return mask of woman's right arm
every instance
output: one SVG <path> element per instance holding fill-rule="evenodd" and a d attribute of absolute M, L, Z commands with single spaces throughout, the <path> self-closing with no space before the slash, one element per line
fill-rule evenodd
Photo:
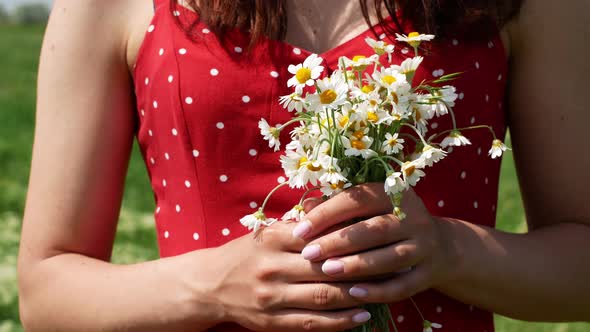
<path fill-rule="evenodd" d="M 126 65 L 124 35 L 125 1 L 86 0 L 74 1 L 56 1 L 46 32 L 39 66 L 36 124 L 31 169 L 18 263 L 21 320 L 28 331 L 47 330 L 138 330 L 162 329 L 165 323 L 171 329 L 187 323 L 189 318 L 201 324 L 214 323 L 216 317 L 209 307 L 189 302 L 187 289 L 178 280 L 178 261 L 185 258 L 176 258 L 127 266 L 118 266 L 109 263 L 133 136 L 134 127 L 132 85 Z"/>
<path fill-rule="evenodd" d="M 35 140 L 18 262 L 20 313 L 26 331 L 137 331 L 164 330 L 169 331 L 204 330 L 220 322 L 235 322 L 256 330 L 283 331 L 314 330 L 335 331 L 357 326 L 352 318 L 363 311 L 355 308 L 358 303 L 348 295 L 349 285 L 308 282 L 327 280 L 319 267 L 307 262 L 297 253 L 305 244 L 291 238 L 292 225 L 282 224 L 269 228 L 257 242 L 251 235 L 233 241 L 222 247 L 197 251 L 171 258 L 131 265 L 117 265 L 109 263 L 133 138 L 134 118 L 132 84 L 127 65 L 125 20 L 134 14 L 125 8 L 127 1 L 84 0 L 77 1 L 57 0 L 44 39 L 39 71 Z"/>

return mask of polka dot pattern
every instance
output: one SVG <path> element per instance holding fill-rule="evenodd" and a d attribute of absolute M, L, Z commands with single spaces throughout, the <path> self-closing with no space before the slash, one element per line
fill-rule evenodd
<path fill-rule="evenodd" d="M 245 48 L 249 41 L 230 32 L 227 49 L 220 49 L 212 32 L 203 22 L 196 23 L 194 32 L 197 42 L 189 41 L 175 25 L 175 16 L 188 21 L 195 18 L 194 13 L 179 6 L 166 10 L 158 9 L 151 23 L 133 74 L 137 105 L 138 139 L 154 192 L 157 207 L 154 213 L 162 257 L 174 256 L 198 249 L 220 246 L 249 232 L 238 223 L 241 217 L 259 209 L 267 193 L 279 183 L 287 181 L 279 162 L 280 152 L 274 152 L 259 136 L 258 120 L 263 117 L 275 124 L 288 122 L 293 115 L 279 105 L 277 97 L 291 93 L 285 84 L 292 76 L 287 70 L 287 65 L 301 63 L 310 52 L 279 41 L 261 41 L 263 49 L 274 49 L 281 55 L 248 53 Z M 450 84 L 456 86 L 458 96 L 454 110 L 459 127 L 482 124 L 493 125 L 497 137 L 504 137 L 505 123 L 502 107 L 507 79 L 507 69 L 504 55 L 497 36 L 468 42 L 457 36 L 452 36 L 444 42 L 436 44 L 415 77 L 415 81 L 435 79 L 449 73 L 461 71 L 462 75 Z M 448 148 L 452 153 L 443 161 L 430 168 L 415 190 L 431 213 L 492 227 L 495 220 L 497 201 L 497 185 L 500 164 L 498 160 L 491 161 L 487 155 L 491 140 L 489 132 L 473 130 L 464 133 L 472 142 L 471 146 Z M 450 331 L 493 331 L 493 316 L 485 311 L 462 304 L 439 293 L 427 291 L 414 297 L 424 314 Z M 293 206 L 302 191 L 278 190 L 265 208 L 267 215 L 279 217 Z M 411 303 L 403 301 L 392 305 L 393 317 L 402 328 L 400 332 L 420 327 L 421 322 Z M 413 55 L 413 50 L 385 34 L 381 27 L 376 27 L 377 36 L 396 46 L 392 61 L 398 64 L 404 59 Z M 347 42 L 342 49 L 353 55 L 366 53 L 365 37 L 375 38 L 375 34 L 368 32 Z M 431 118 L 427 126 L 432 134 L 444 132 L 452 127 L 449 116 Z M 325 68 L 333 72 L 341 51 L 322 53 Z M 156 0 L 159 7 L 175 5 L 166 0 Z M 289 132 L 285 131 L 281 143 L 288 144 Z M 227 331 L 244 332 L 241 328 L 232 325 Z M 385 63 L 387 55 L 380 59 Z"/>

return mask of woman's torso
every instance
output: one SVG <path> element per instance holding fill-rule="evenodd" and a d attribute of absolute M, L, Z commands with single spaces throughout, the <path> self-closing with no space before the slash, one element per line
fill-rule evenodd
<path fill-rule="evenodd" d="M 191 40 L 175 22 L 175 18 L 196 19 L 196 14 L 181 6 L 170 9 L 167 0 L 159 0 L 155 15 L 144 9 L 141 13 L 149 13 L 148 24 L 135 22 L 138 26 L 145 25 L 142 32 L 130 34 L 129 55 L 137 99 L 137 136 L 150 178 L 156 202 L 155 220 L 161 256 L 177 255 L 193 250 L 221 245 L 247 232 L 237 220 L 260 205 L 267 192 L 284 178 L 279 162 L 279 153 L 273 153 L 259 135 L 256 122 L 263 117 L 274 123 L 285 123 L 292 115 L 278 105 L 278 97 L 289 93 L 285 83 L 290 76 L 286 66 L 301 62 L 310 52 L 307 48 L 320 50 L 328 68 L 334 70 L 339 55 L 351 56 L 371 52 L 364 42 L 364 36 L 375 37 L 367 28 L 360 13 L 341 16 L 354 28 L 333 34 L 318 33 L 315 42 L 313 30 L 304 18 L 291 25 L 288 42 L 262 40 L 248 53 L 249 35 L 234 31 L 224 48 L 206 25 L 198 23 L 195 37 Z M 502 39 L 498 35 L 471 43 L 456 37 L 440 43 L 426 59 L 417 77 L 431 79 L 444 73 L 465 72 L 455 83 L 459 94 L 456 110 L 458 125 L 491 124 L 499 137 L 504 137 L 505 127 L 503 103 L 507 68 Z M 451 217 L 494 227 L 500 160 L 489 160 L 486 153 L 492 143 L 488 132 L 469 132 L 473 145 L 456 149 L 445 161 L 430 169 L 427 176 L 416 189 L 433 215 Z M 435 291 L 428 291 L 414 297 L 428 320 L 443 324 L 443 331 L 493 331 L 492 314 L 453 300 Z M 390 306 L 401 332 L 421 330 L 421 319 L 409 301 Z M 285 190 L 270 201 L 270 214 L 278 216 L 297 202 L 298 193 Z M 433 133 L 451 128 L 450 118 L 435 118 L 428 125 Z M 396 44 L 395 63 L 410 55 L 404 45 Z M 340 24 L 334 9 L 324 21 L 336 25 Z M 237 327 L 227 325 L 217 330 L 238 331 Z"/>

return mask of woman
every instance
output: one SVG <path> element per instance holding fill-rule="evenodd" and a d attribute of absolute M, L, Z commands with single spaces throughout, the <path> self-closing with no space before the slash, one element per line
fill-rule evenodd
<path fill-rule="evenodd" d="M 368 30 L 360 6 L 373 23 L 379 18 L 372 1 L 337 1 L 200 1 L 191 8 L 160 0 L 153 5 L 145 0 L 107 1 L 89 0 L 74 2 L 59 0 L 55 3 L 44 42 L 39 73 L 38 109 L 31 175 L 19 259 L 19 280 L 22 321 L 27 330 L 92 331 L 256 330 L 261 331 L 336 331 L 352 328 L 370 319 L 361 304 L 387 302 L 400 331 L 420 331 L 422 316 L 443 326 L 441 331 L 493 331 L 492 311 L 524 320 L 565 321 L 590 320 L 589 253 L 583 249 L 590 238 L 589 179 L 590 156 L 584 149 L 589 114 L 584 107 L 588 46 L 577 38 L 590 32 L 584 16 L 589 8 L 585 1 L 573 1 L 564 6 L 548 0 L 526 1 L 517 16 L 507 2 L 485 9 L 513 15 L 496 32 L 486 20 L 471 24 L 457 12 L 401 1 L 387 1 L 390 10 L 395 4 L 421 27 L 437 31 L 441 38 L 427 58 L 430 67 L 419 75 L 428 78 L 456 71 L 465 72 L 455 85 L 462 94 L 457 106 L 458 122 L 491 124 L 500 138 L 509 123 L 530 231 L 522 236 L 493 230 L 499 165 L 483 157 L 490 145 L 487 136 L 471 135 L 473 146 L 455 152 L 428 176 L 404 204 L 408 222 L 394 223 L 380 184 L 358 186 L 325 202 L 307 201 L 308 220 L 297 223 L 278 223 L 264 230 L 256 241 L 236 220 L 261 204 L 260 200 L 281 174 L 277 154 L 265 149 L 255 124 L 263 116 L 276 123 L 288 120 L 289 114 L 276 105 L 278 96 L 286 94 L 287 65 L 299 63 L 312 52 L 319 53 L 333 70 L 337 56 L 367 53 L 362 37 L 379 35 L 397 27 L 394 16 L 382 18 L 383 24 Z M 157 231 L 162 260 L 124 266 L 109 263 L 131 143 L 137 133 L 156 198 Z M 273 214 L 288 210 L 297 194 L 285 191 L 275 198 Z M 342 237 L 344 222 L 358 216 L 367 219 L 344 230 L 353 236 Z M 404 57 L 403 45 L 396 44 L 395 60 Z M 286 36 L 280 23 L 287 17 Z M 450 125 L 442 120 L 431 129 Z M 483 9 L 474 2 L 467 8 Z M 421 312 L 412 306 L 411 295 Z"/>

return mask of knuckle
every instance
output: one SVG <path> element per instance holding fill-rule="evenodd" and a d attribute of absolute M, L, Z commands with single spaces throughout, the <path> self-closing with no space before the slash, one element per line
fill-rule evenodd
<path fill-rule="evenodd" d="M 280 225 L 274 225 L 278 223 L 274 223 L 271 227 L 266 227 L 264 228 L 262 233 L 263 241 L 267 244 L 272 245 L 277 243 L 278 240 L 279 242 L 284 231 Z"/>
<path fill-rule="evenodd" d="M 394 252 L 398 259 L 402 261 L 405 261 L 409 259 L 411 255 L 411 251 L 410 247 L 403 245 L 398 245 L 393 247 Z"/>
<path fill-rule="evenodd" d="M 313 317 L 307 317 L 303 319 L 302 318 L 301 324 L 302 330 L 307 331 L 311 331 L 316 327 L 317 323 Z"/>
<path fill-rule="evenodd" d="M 272 331 L 274 326 L 273 318 L 272 315 L 261 315 L 263 316 L 256 319 L 256 324 L 264 331 Z"/>
<path fill-rule="evenodd" d="M 257 307 L 262 310 L 266 310 L 271 308 L 272 307 L 273 307 L 275 301 L 275 297 L 274 293 L 270 288 L 266 287 L 257 287 L 254 291 L 254 299 Z"/>
<path fill-rule="evenodd" d="M 361 205 L 368 202 L 369 198 L 368 200 L 367 190 L 364 186 L 360 185 L 356 186 L 354 186 L 350 188 L 345 191 L 344 192 L 346 196 L 345 197 L 354 202 Z"/>
<path fill-rule="evenodd" d="M 332 292 L 331 291 L 326 285 L 319 285 L 314 289 L 313 296 L 313 302 L 318 306 L 322 306 L 320 307 L 326 306 L 333 302 L 334 297 Z"/>
<path fill-rule="evenodd" d="M 261 262 L 256 269 L 255 276 L 258 280 L 264 281 L 268 280 L 272 280 L 276 279 L 279 275 L 281 271 L 278 265 L 274 264 L 271 263 L 267 261 L 268 262 Z"/>

